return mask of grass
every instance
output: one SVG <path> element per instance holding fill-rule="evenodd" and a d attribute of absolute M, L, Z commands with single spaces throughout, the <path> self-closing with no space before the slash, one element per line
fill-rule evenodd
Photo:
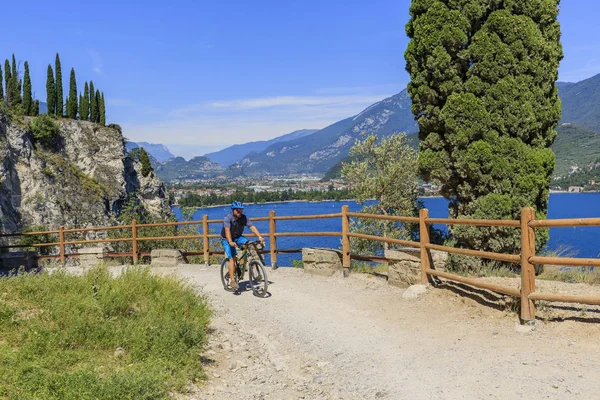
<path fill-rule="evenodd" d="M 372 263 L 357 261 L 351 261 L 351 272 L 356 273 L 362 273 L 376 275 L 387 275 L 388 272 L 388 268 L 386 264 L 378 263 Z"/>
<path fill-rule="evenodd" d="M 81 276 L 70 275 L 62 270 L 49 274 L 21 274 L 0 279 L 0 398 L 19 399 L 168 399 L 172 390 L 183 390 L 188 382 L 204 378 L 200 357 L 205 341 L 210 312 L 205 301 L 190 287 L 175 278 L 153 276 L 147 269 L 136 267 L 127 268 L 119 277 L 113 278 L 105 267 L 96 267 Z"/>

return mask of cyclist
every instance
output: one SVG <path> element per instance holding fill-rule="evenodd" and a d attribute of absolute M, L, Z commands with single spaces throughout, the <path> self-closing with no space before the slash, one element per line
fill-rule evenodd
<path fill-rule="evenodd" d="M 264 243 L 264 239 L 260 234 L 258 230 L 251 222 L 243 212 L 244 205 L 238 201 L 234 201 L 231 206 L 231 212 L 224 217 L 224 223 L 221 232 L 221 241 L 225 254 L 229 261 L 228 267 L 230 279 L 230 287 L 234 290 L 239 290 L 238 284 L 235 280 L 235 265 L 237 253 L 235 249 L 249 241 L 242 235 L 245 225 L 256 235 L 261 243 Z"/>

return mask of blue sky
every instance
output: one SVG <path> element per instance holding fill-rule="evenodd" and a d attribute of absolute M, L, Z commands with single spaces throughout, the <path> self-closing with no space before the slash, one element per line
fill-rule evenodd
<path fill-rule="evenodd" d="M 56 52 L 60 53 L 66 95 L 70 68 L 75 67 L 80 91 L 85 80 L 92 80 L 106 95 L 108 122 L 119 123 L 130 140 L 166 144 L 174 154 L 188 158 L 238 143 L 270 139 L 298 129 L 320 128 L 361 111 L 369 105 L 404 89 L 408 81 L 403 54 L 408 41 L 403 29 L 408 17 L 409 0 L 333 0 L 273 1 L 269 0 L 173 1 L 45 1 L 29 0 L 26 6 L 14 1 L 3 5 L 2 34 L 0 38 L 0 57 L 7 58 L 14 52 L 19 61 L 29 61 L 35 95 L 44 102 L 47 64 L 53 63 Z M 600 3 L 596 0 L 564 0 L 561 5 L 562 40 L 565 56 L 559 71 L 561 81 L 576 82 L 600 73 L 600 43 L 595 32 L 600 16 Z"/>

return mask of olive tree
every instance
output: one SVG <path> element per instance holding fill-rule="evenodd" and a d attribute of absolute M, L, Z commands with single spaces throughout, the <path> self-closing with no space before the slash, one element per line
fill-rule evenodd
<path fill-rule="evenodd" d="M 417 197 L 417 152 L 409 146 L 405 134 L 400 133 L 378 139 L 376 135 L 368 135 L 361 141 L 357 141 L 349 153 L 351 161 L 342 164 L 342 175 L 349 184 L 354 197 L 359 204 L 363 204 L 362 212 L 374 214 L 398 216 L 414 216 L 418 208 Z M 410 239 L 413 235 L 413 227 L 409 225 L 372 219 L 352 220 L 351 230 L 374 235 L 397 238 Z M 353 238 L 352 247 L 362 253 L 367 252 L 371 253 L 381 250 L 380 242 L 367 241 Z"/>

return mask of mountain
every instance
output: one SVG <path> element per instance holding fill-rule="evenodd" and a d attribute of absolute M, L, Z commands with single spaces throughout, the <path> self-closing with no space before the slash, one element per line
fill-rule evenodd
<path fill-rule="evenodd" d="M 167 147 L 161 144 L 153 144 L 145 142 L 127 142 L 126 145 L 127 150 L 130 151 L 134 148 L 142 147 L 153 157 L 159 162 L 162 163 L 168 160 L 168 159 L 175 158 L 175 155 L 172 154 Z"/>
<path fill-rule="evenodd" d="M 562 116 L 561 123 L 575 123 L 583 126 L 589 129 L 600 132 L 600 74 L 576 83 L 571 83 L 557 82 L 559 93 L 562 102 Z"/>
<path fill-rule="evenodd" d="M 182 157 L 177 157 L 170 159 L 158 166 L 155 170 L 156 173 L 159 178 L 164 181 L 181 180 L 189 179 L 191 180 L 212 178 L 222 174 L 223 169 L 219 164 L 211 162 L 207 157 L 197 156 L 188 161 L 187 161 Z"/>
<path fill-rule="evenodd" d="M 369 134 L 373 133 L 379 136 L 386 136 L 396 132 L 406 132 L 413 133 L 417 131 L 417 125 L 410 110 L 411 101 L 405 89 L 399 93 L 374 104 L 364 110 L 358 114 L 335 123 L 308 136 L 272 144 L 262 151 L 248 154 L 240 163 L 245 175 L 285 175 L 303 173 L 324 173 L 337 162 L 346 156 L 356 139 L 361 139 L 363 134 Z"/>
<path fill-rule="evenodd" d="M 585 127 L 571 123 L 561 123 L 557 128 L 557 136 L 552 146 L 556 159 L 556 165 L 554 173 L 555 176 L 564 176 L 568 174 L 570 166 L 575 166 L 584 167 L 600 158 L 600 133 L 591 130 Z"/>
<path fill-rule="evenodd" d="M 225 168 L 243 159 L 245 155 L 252 152 L 259 153 L 268 147 L 273 144 L 304 137 L 319 131 L 315 129 L 304 129 L 292 132 L 267 141 L 258 141 L 233 145 L 217 152 L 205 154 L 211 161 L 218 163 Z"/>

